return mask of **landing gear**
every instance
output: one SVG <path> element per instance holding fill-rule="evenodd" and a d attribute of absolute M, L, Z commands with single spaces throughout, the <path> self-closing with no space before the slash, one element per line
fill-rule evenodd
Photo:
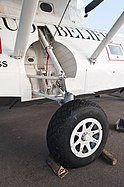
<path fill-rule="evenodd" d="M 65 104 L 60 108 L 57 111 L 53 116 L 49 124 L 47 132 L 47 140 L 48 148 L 50 152 L 54 159 L 62 165 L 66 167 L 73 168 L 80 167 L 88 164 L 97 158 L 101 153 L 105 145 L 107 139 L 108 133 L 108 125 L 107 118 L 103 110 L 95 103 L 91 101 L 87 100 L 74 100 Z"/>

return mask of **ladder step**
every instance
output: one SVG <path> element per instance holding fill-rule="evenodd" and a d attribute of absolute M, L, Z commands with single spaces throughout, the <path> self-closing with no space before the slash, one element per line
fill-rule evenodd
<path fill-rule="evenodd" d="M 27 75 L 29 79 L 30 78 L 42 79 L 47 80 L 61 80 L 61 77 L 50 76 L 46 76 L 36 75 Z"/>
<path fill-rule="evenodd" d="M 35 97 L 44 97 L 48 99 L 55 100 L 53 101 L 58 101 L 58 102 L 63 100 L 64 98 L 61 96 L 55 96 L 46 94 L 39 92 L 34 91 L 32 92 Z"/>

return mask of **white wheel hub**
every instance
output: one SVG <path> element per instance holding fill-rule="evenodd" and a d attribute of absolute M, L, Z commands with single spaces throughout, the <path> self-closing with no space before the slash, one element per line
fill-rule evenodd
<path fill-rule="evenodd" d="M 78 157 L 82 158 L 87 157 L 91 155 L 96 151 L 100 144 L 101 143 L 103 134 L 102 127 L 99 121 L 93 118 L 86 118 L 77 124 L 75 128 L 73 130 L 70 139 L 70 145 L 72 153 Z"/>
<path fill-rule="evenodd" d="M 90 139 L 90 135 L 87 133 L 86 135 L 85 132 L 82 136 L 82 140 L 84 141 L 88 141 Z"/>

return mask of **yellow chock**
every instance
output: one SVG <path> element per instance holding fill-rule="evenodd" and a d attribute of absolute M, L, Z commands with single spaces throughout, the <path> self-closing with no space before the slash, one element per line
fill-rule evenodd
<path fill-rule="evenodd" d="M 105 160 L 106 158 L 106 162 L 107 160 L 112 166 L 113 164 L 113 166 L 117 164 L 117 159 L 115 158 L 114 157 L 112 154 L 105 149 L 104 148 L 101 155 Z"/>
<path fill-rule="evenodd" d="M 63 178 L 69 173 L 67 169 L 62 166 L 58 163 L 57 164 L 51 155 L 49 155 L 47 161 L 47 163 L 53 171 L 58 177 L 62 179 Z"/>

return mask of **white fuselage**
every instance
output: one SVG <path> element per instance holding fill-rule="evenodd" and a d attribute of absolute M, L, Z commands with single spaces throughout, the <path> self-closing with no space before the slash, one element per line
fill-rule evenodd
<path fill-rule="evenodd" d="M 73 3 L 70 6 L 71 13 L 68 11 L 63 21 L 59 27 L 56 26 L 60 17 L 59 13 L 63 11 L 62 10 L 56 15 L 42 12 L 39 8 L 40 3 L 39 1 L 38 7 L 37 14 L 35 19 L 30 30 L 29 39 L 27 44 L 25 48 L 25 52 L 23 57 L 19 59 L 13 57 L 16 39 L 19 23 L 19 15 L 18 13 L 21 5 L 15 4 L 15 12 L 13 9 L 13 15 L 9 16 L 7 9 L 5 12 L 1 13 L 0 22 L 1 53 L 0 56 L 0 83 L 1 87 L 0 92 L 0 97 L 20 97 L 22 101 L 32 100 L 33 96 L 32 92 L 36 91 L 50 95 L 59 95 L 61 91 L 57 88 L 57 84 L 54 80 L 48 82 L 39 80 L 33 80 L 28 77 L 29 74 L 34 76 L 39 74 L 43 76 L 45 70 L 45 75 L 48 73 L 49 76 L 58 76 L 56 70 L 55 64 L 52 60 L 52 56 L 49 60 L 49 64 L 46 64 L 47 54 L 45 51 L 45 49 L 40 42 L 40 38 L 38 32 L 38 28 L 46 26 L 52 36 L 54 36 L 53 48 L 52 50 L 59 63 L 62 68 L 66 78 L 65 79 L 66 91 L 72 93 L 73 95 L 90 94 L 101 91 L 109 90 L 124 87 L 124 36 L 119 34 L 115 36 L 103 50 L 97 59 L 95 63 L 93 63 L 89 60 L 91 56 L 100 43 L 104 38 L 106 36 L 106 32 L 102 31 L 87 29 L 82 28 L 80 21 L 76 23 L 75 18 L 81 15 L 77 14 L 71 20 L 69 17 L 73 11 L 74 6 Z M 63 1 L 62 8 L 65 6 L 67 1 Z M 4 0 L 1 4 L 1 7 L 5 7 Z M 59 6 L 57 2 L 55 6 Z M 74 3 L 77 1 L 73 1 Z"/>

